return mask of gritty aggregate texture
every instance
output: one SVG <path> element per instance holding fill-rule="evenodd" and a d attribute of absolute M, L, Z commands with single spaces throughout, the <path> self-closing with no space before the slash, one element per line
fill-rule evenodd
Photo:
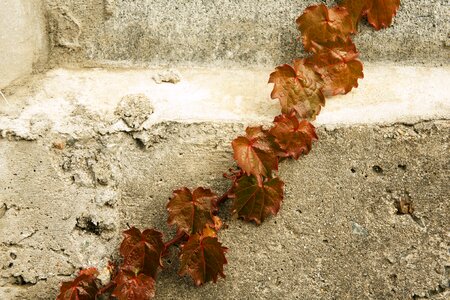
<path fill-rule="evenodd" d="M 230 141 L 243 132 L 246 124 L 268 124 L 279 111 L 278 102 L 268 99 L 267 70 L 210 70 L 198 68 L 181 70 L 181 81 L 156 83 L 153 77 L 166 71 L 159 69 L 137 70 L 80 70 L 58 69 L 34 76 L 24 84 L 14 85 L 5 90 L 9 103 L 0 107 L 0 179 L 3 184 L 0 193 L 0 299 L 54 299 L 61 281 L 70 279 L 78 268 L 92 266 L 99 268 L 103 282 L 108 280 L 107 262 L 118 257 L 117 250 L 122 231 L 130 225 L 159 228 L 168 240 L 175 232 L 166 225 L 165 206 L 174 189 L 182 187 L 210 187 L 219 194 L 228 189 L 229 183 L 220 175 L 233 165 Z M 230 299 L 418 299 L 422 298 L 445 299 L 448 295 L 450 261 L 448 253 L 449 195 L 449 99 L 444 91 L 448 68 L 409 67 L 369 64 L 367 78 L 354 93 L 330 100 L 317 122 L 320 140 L 309 155 L 296 162 L 292 161 L 282 163 L 280 175 L 286 182 L 286 195 L 281 213 L 259 227 L 231 218 L 228 213 L 229 203 L 225 204 L 222 215 L 229 227 L 221 232 L 221 240 L 230 250 L 228 254 L 227 279 L 195 289 L 190 279 L 177 277 L 178 264 L 174 247 L 157 282 L 158 299 L 216 299 L 225 296 Z M 400 215 L 399 203 L 411 203 L 414 211 Z M 396 77 L 405 87 L 396 90 L 390 82 Z M 407 85 L 413 78 L 425 78 L 414 85 Z M 387 85 L 377 86 L 381 79 Z"/>
<path fill-rule="evenodd" d="M 294 21 L 307 6 L 322 2 L 332 6 L 337 1 L 297 0 L 282 0 L 278 1 L 260 0 L 167 1 L 157 0 L 129 1 L 99 0 L 46 0 L 49 22 L 51 30 L 50 34 L 52 47 L 52 64 L 79 64 L 88 66 L 102 64 L 167 65 L 175 67 L 182 65 L 263 66 L 271 67 L 283 63 L 288 63 L 295 57 L 303 55 L 301 43 L 297 39 L 299 35 Z M 447 0 L 402 0 L 400 9 L 391 28 L 376 32 L 363 21 L 355 40 L 363 59 L 367 61 L 397 61 L 438 65 L 449 62 L 450 7 Z"/>
<path fill-rule="evenodd" d="M 229 227 L 221 231 L 220 238 L 229 249 L 225 280 L 194 289 L 190 278 L 179 278 L 176 274 L 178 267 L 175 248 L 164 262 L 165 270 L 158 276 L 157 299 L 216 299 L 225 295 L 229 299 L 445 299 L 448 295 L 450 261 L 448 251 L 450 151 L 449 147 L 450 121 L 429 121 L 410 125 L 376 126 L 357 126 L 328 130 L 319 127 L 320 140 L 309 155 L 298 160 L 282 162 L 280 175 L 286 182 L 286 196 L 280 213 L 260 226 L 244 223 L 228 216 L 229 203 L 224 205 L 221 215 Z M 93 132 L 82 137 L 69 134 L 50 132 L 33 141 L 0 139 L 0 179 L 5 183 L 0 191 L 0 299 L 55 299 L 59 281 L 69 279 L 79 266 L 97 266 L 107 279 L 105 266 L 111 257 L 116 257 L 120 234 L 129 224 L 141 227 L 156 227 L 163 231 L 167 239 L 175 233 L 166 224 L 165 206 L 173 190 L 182 186 L 194 187 L 199 186 L 209 187 L 218 193 L 224 192 L 230 183 L 219 175 L 233 165 L 230 140 L 244 130 L 243 124 L 162 122 L 147 130 L 109 133 Z M 405 198 L 414 204 L 414 214 L 398 214 L 397 202 Z M 137 134 L 148 136 L 145 141 Z M 92 118 L 81 113 L 81 118 Z"/>
<path fill-rule="evenodd" d="M 132 224 L 140 228 L 155 227 L 163 232 L 167 241 L 176 233 L 167 224 L 166 204 L 173 190 L 182 187 L 208 187 L 221 195 L 231 184 L 220 175 L 234 165 L 230 142 L 250 124 L 269 124 L 279 111 L 278 102 L 268 99 L 271 87 L 266 84 L 271 68 L 303 54 L 293 20 L 309 5 L 322 2 L 332 6 L 336 1 L 298 0 L 212 0 L 165 1 L 157 0 L 44 0 L 45 14 L 38 10 L 28 10 L 36 24 L 47 24 L 50 50 L 50 71 L 13 84 L 3 89 L 17 74 L 0 82 L 7 101 L 0 98 L 0 282 L 0 300 L 55 299 L 61 282 L 70 280 L 80 267 L 98 267 L 102 282 L 108 282 L 107 261 L 117 258 L 122 231 Z M 285 197 L 280 213 L 260 226 L 243 222 L 229 216 L 230 202 L 225 203 L 220 214 L 227 226 L 220 233 L 220 240 L 230 249 L 227 254 L 226 279 L 196 289 L 189 278 L 178 277 L 177 247 L 172 248 L 157 282 L 157 299 L 450 299 L 450 208 L 450 150 L 450 99 L 448 95 L 450 11 L 447 0 L 401 0 L 402 5 L 392 27 L 377 33 L 363 22 L 355 41 L 366 63 L 364 81 L 348 95 L 330 100 L 316 122 L 319 138 L 311 153 L 297 161 L 284 161 L 280 167 L 280 176 L 286 183 Z M 0 51 L 0 66 L 16 65 L 17 59 L 2 50 L 11 49 L 9 41 Z M 127 66 L 152 67 L 137 69 L 65 69 L 60 67 L 106 66 L 110 67 Z M 24 47 L 30 52 L 26 73 L 31 72 L 31 58 L 44 55 Z M 17 22 L 27 24 L 27 20 L 11 14 Z M 24 34 L 17 32 L 6 40 Z M 401 62 L 395 65 L 379 61 Z"/>

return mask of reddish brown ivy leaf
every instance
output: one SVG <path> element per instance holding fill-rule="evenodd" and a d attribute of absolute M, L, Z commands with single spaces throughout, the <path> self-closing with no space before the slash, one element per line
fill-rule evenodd
<path fill-rule="evenodd" d="M 304 59 L 294 61 L 294 67 L 285 64 L 276 68 L 276 71 L 270 75 L 269 83 L 274 83 L 274 87 L 271 96 L 272 99 L 279 99 L 282 109 L 282 113 L 287 114 L 294 109 L 301 118 L 314 119 L 319 114 L 321 107 L 325 105 L 325 98 L 321 90 L 323 82 L 319 74 L 310 66 L 306 64 Z"/>
<path fill-rule="evenodd" d="M 234 152 L 234 158 L 237 162 L 238 166 L 247 174 L 252 174 L 258 177 L 263 176 L 267 177 L 271 175 L 271 171 L 278 169 L 277 147 L 267 130 L 263 130 L 262 126 L 257 127 L 248 127 L 246 130 L 246 136 L 241 136 L 233 140 L 232 144 Z"/>
<path fill-rule="evenodd" d="M 147 300 L 153 298 L 155 295 L 155 280 L 151 277 L 142 273 L 137 274 L 131 270 L 123 269 L 122 268 L 114 280 L 116 286 L 112 294 L 112 296 L 117 298 L 119 300 Z"/>
<path fill-rule="evenodd" d="M 392 24 L 393 17 L 395 16 L 400 5 L 400 0 L 370 0 L 371 3 L 367 12 L 367 18 L 369 23 L 377 30 L 388 27 Z"/>
<path fill-rule="evenodd" d="M 214 226 L 213 212 L 217 210 L 215 203 L 217 196 L 208 189 L 200 188 L 195 189 L 193 193 L 187 188 L 182 188 L 182 189 L 174 191 L 174 196 L 170 200 L 167 206 L 169 214 L 168 225 L 178 225 L 178 231 L 185 231 L 188 235 L 201 232 L 206 224 Z"/>
<path fill-rule="evenodd" d="M 145 230 L 141 233 L 139 229 L 133 227 L 124 232 L 124 239 L 120 247 L 120 252 L 124 259 L 123 265 L 125 268 L 134 269 L 151 277 L 155 278 L 159 267 L 162 267 L 161 259 L 161 255 L 165 247 L 163 242 L 161 233 L 152 229 Z"/>
<path fill-rule="evenodd" d="M 188 274 L 193 278 L 194 282 L 197 286 L 210 281 L 216 282 L 219 275 L 224 278 L 225 278 L 223 271 L 223 265 L 227 263 L 225 255 L 227 248 L 222 246 L 216 237 L 208 235 L 193 234 L 189 239 L 182 247 L 180 255 L 180 268 L 179 272 L 180 276 Z"/>
<path fill-rule="evenodd" d="M 353 31 L 353 33 L 356 33 L 358 28 L 358 24 L 362 16 L 363 16 L 367 13 L 369 0 L 345 0 L 339 5 L 346 8 L 349 14 L 352 21 Z"/>
<path fill-rule="evenodd" d="M 395 16 L 400 5 L 400 0 L 346 0 L 340 5 L 346 8 L 351 16 L 353 25 L 355 30 L 357 28 L 357 24 L 361 16 L 367 15 L 368 22 L 377 30 L 388 27 L 392 24 L 393 17 Z"/>
<path fill-rule="evenodd" d="M 296 159 L 303 153 L 308 154 L 311 149 L 313 140 L 317 140 L 317 136 L 315 130 L 315 128 L 309 121 L 305 120 L 299 121 L 293 111 L 290 115 L 285 114 L 275 117 L 274 122 L 274 126 L 270 129 L 270 133 L 274 136 L 276 141 L 280 146 L 281 149 L 285 151 L 285 157 L 292 157 Z"/>
<path fill-rule="evenodd" d="M 63 282 L 60 289 L 60 293 L 56 299 L 59 300 L 90 300 L 94 299 L 99 289 L 99 282 L 97 279 L 98 273 L 97 269 L 93 268 L 88 268 L 90 269 L 81 270 L 78 275 L 73 281 L 67 282 Z"/>
<path fill-rule="evenodd" d="M 284 183 L 278 178 L 274 178 L 266 181 L 259 185 L 255 177 L 251 176 L 242 176 L 235 184 L 231 197 L 234 198 L 232 212 L 239 214 L 237 215 L 247 221 L 255 221 L 258 225 L 267 217 L 270 215 L 276 215 L 280 208 L 281 203 L 283 199 L 283 191 Z"/>
<path fill-rule="evenodd" d="M 329 9 L 323 4 L 311 6 L 305 9 L 304 13 L 296 20 L 297 25 L 302 34 L 302 40 L 306 50 L 311 50 L 313 46 L 312 42 L 320 44 L 336 40 L 338 38 L 346 38 L 353 30 L 352 22 L 349 14 L 345 8 L 339 6 Z"/>
<path fill-rule="evenodd" d="M 345 41 L 337 42 L 327 47 L 316 44 L 316 53 L 307 59 L 309 64 L 314 65 L 317 72 L 321 74 L 324 82 L 322 90 L 325 95 L 347 94 L 353 87 L 358 87 L 358 79 L 363 77 L 363 64 L 357 59 L 358 53 L 355 46 L 349 37 Z"/>

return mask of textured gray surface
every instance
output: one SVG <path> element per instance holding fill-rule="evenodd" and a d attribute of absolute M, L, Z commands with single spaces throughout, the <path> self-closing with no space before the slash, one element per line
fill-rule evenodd
<path fill-rule="evenodd" d="M 97 266 L 104 280 L 108 275 L 105 267 L 109 259 L 116 257 L 120 234 L 129 224 L 141 227 L 157 227 L 169 238 L 175 233 L 166 224 L 165 205 L 173 190 L 182 186 L 204 186 L 223 193 L 230 184 L 220 175 L 233 165 L 230 141 L 244 131 L 244 123 L 268 123 L 278 111 L 276 101 L 268 102 L 267 70 L 233 69 L 224 71 L 183 68 L 179 65 L 249 66 L 254 64 L 272 67 L 302 53 L 296 38 L 294 18 L 308 5 L 318 1 L 190 1 L 46 0 L 52 62 L 49 66 L 78 64 L 82 66 L 148 64 L 169 65 L 181 70 L 181 81 L 174 85 L 153 83 L 156 70 L 54 70 L 5 89 L 10 104 L 0 103 L 0 300 L 54 299 L 61 281 L 70 279 L 79 267 Z M 220 240 L 229 248 L 226 279 L 196 289 L 189 278 L 179 278 L 176 274 L 178 266 L 174 247 L 157 282 L 157 299 L 448 299 L 450 274 L 449 238 L 450 210 L 449 98 L 446 92 L 448 68 L 403 67 L 405 63 L 441 64 L 448 59 L 449 7 L 446 1 L 404 1 L 392 28 L 377 33 L 363 25 L 356 41 L 365 60 L 401 62 L 399 67 L 376 63 L 367 67 L 367 78 L 357 92 L 328 102 L 319 120 L 319 140 L 310 154 L 298 161 L 283 162 L 280 175 L 286 182 L 286 195 L 280 214 L 258 227 L 232 218 L 226 212 L 230 203 L 224 204 L 221 215 L 229 226 L 220 233 Z M 412 201 L 415 208 L 414 215 L 398 215 L 395 203 L 402 199 Z M 0 63 L 8 62 L 9 55 L 1 54 Z"/>
<path fill-rule="evenodd" d="M 319 129 L 320 140 L 309 155 L 300 160 L 282 163 L 280 175 L 286 182 L 286 196 L 280 214 L 258 227 L 229 217 L 226 204 L 222 215 L 229 227 L 221 232 L 220 239 L 230 248 L 226 270 L 227 279 L 197 289 L 192 286 L 190 279 L 178 278 L 175 248 L 165 263 L 166 269 L 159 275 L 157 299 L 215 299 L 223 297 L 230 299 L 407 299 L 415 297 L 448 298 L 449 270 L 450 264 L 448 248 L 450 154 L 449 149 L 450 121 L 431 121 L 412 125 L 378 126 L 357 126 L 331 130 Z M 59 280 L 67 280 L 79 266 L 98 266 L 102 271 L 111 255 L 115 255 L 121 232 L 129 224 L 141 227 L 156 227 L 163 231 L 167 239 L 174 233 L 166 224 L 165 206 L 172 190 L 182 186 L 194 187 L 201 186 L 210 187 L 219 193 L 226 190 L 228 182 L 219 175 L 233 164 L 230 143 L 232 138 L 243 132 L 243 124 L 162 122 L 154 125 L 151 129 L 128 133 L 98 134 L 96 126 L 76 136 L 47 131 L 34 142 L 0 139 L 1 179 L 4 184 L 0 193 L 2 211 L 0 221 L 0 295 L 2 299 L 51 299 L 55 297 Z M 410 199 L 415 205 L 414 215 L 398 215 L 394 204 L 401 199 Z M 95 116 L 83 114 L 77 116 L 78 122 L 95 122 Z"/>
<path fill-rule="evenodd" d="M 173 190 L 182 186 L 204 186 L 223 193 L 229 183 L 220 176 L 233 164 L 230 141 L 244 130 L 244 123 L 257 124 L 268 123 L 279 110 L 277 103 L 266 98 L 271 87 L 266 85 L 267 71 L 232 70 L 224 71 L 197 68 L 183 71 L 180 83 L 155 83 L 152 76 L 162 70 L 54 70 L 34 77 L 23 86 L 12 86 L 6 90 L 10 103 L 0 108 L 0 210 L 0 299 L 54 299 L 61 280 L 68 280 L 79 267 L 96 266 L 102 271 L 102 278 L 108 278 L 105 266 L 110 257 L 116 257 L 121 232 L 128 224 L 161 229 L 168 239 L 174 232 L 166 225 L 165 205 Z M 224 295 L 231 299 L 340 298 L 356 299 L 407 298 L 414 295 L 444 299 L 448 294 L 449 265 L 447 226 L 449 222 L 449 143 L 448 98 L 445 93 L 446 68 L 393 67 L 375 64 L 368 68 L 368 78 L 358 91 L 340 99 L 329 100 L 320 121 L 320 140 L 309 155 L 300 161 L 282 163 L 281 174 L 287 185 L 285 202 L 279 215 L 258 228 L 223 215 L 230 227 L 220 234 L 224 244 L 230 248 L 226 280 L 195 289 L 188 280 L 176 277 L 177 262 L 172 256 L 158 282 L 158 298 L 163 299 L 216 299 Z M 419 83 L 427 89 L 427 102 L 421 103 L 414 88 L 406 86 L 401 90 L 377 87 L 381 79 L 387 82 L 401 73 L 406 80 L 432 73 Z M 401 199 L 410 199 L 416 208 L 414 216 L 397 216 L 394 203 Z M 376 125 L 377 117 L 385 126 Z"/>
<path fill-rule="evenodd" d="M 148 0 L 136 1 L 95 0 L 47 0 L 54 47 L 52 57 L 55 63 L 69 64 L 96 65 L 107 60 L 127 64 L 150 64 L 175 66 L 184 65 L 212 64 L 231 65 L 260 65 L 272 67 L 281 63 L 288 63 L 295 57 L 302 55 L 295 24 L 296 17 L 309 5 L 321 2 L 314 0 L 246 0 L 242 1 L 230 0 L 203 1 L 199 0 L 177 1 Z M 447 62 L 449 57 L 450 8 L 447 0 L 402 0 L 400 9 L 391 28 L 377 32 L 363 24 L 355 40 L 364 60 L 369 61 L 399 61 L 416 63 L 439 64 Z M 322 1 L 331 5 L 335 1 Z"/>

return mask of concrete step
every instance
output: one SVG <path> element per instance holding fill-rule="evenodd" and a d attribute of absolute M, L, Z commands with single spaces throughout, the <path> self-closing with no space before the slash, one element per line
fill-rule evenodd
<path fill-rule="evenodd" d="M 244 132 L 245 125 L 269 124 L 279 112 L 277 101 L 269 99 L 270 86 L 266 84 L 270 69 L 179 68 L 180 82 L 157 84 L 153 78 L 166 74 L 167 80 L 176 81 L 176 76 L 168 75 L 164 69 L 60 69 L 37 75 L 4 90 L 7 101 L 0 99 L 0 216 L 0 299 L 54 299 L 61 280 L 68 280 L 79 266 L 97 266 L 107 276 L 105 267 L 112 256 L 116 256 L 121 231 L 129 225 L 158 228 L 169 238 L 175 233 L 166 224 L 165 205 L 173 190 L 182 187 L 209 187 L 219 194 L 225 192 L 230 183 L 220 175 L 233 165 L 230 141 Z M 280 175 L 286 183 L 286 193 L 281 212 L 259 227 L 232 218 L 225 212 L 221 214 L 229 227 L 221 232 L 220 239 L 229 249 L 225 280 L 195 289 L 189 279 L 176 276 L 178 266 L 175 250 L 165 262 L 165 268 L 158 280 L 156 299 L 327 299 L 332 298 L 371 299 L 432 297 L 444 300 L 448 295 L 448 225 L 450 104 L 447 86 L 450 78 L 449 67 L 425 67 L 373 63 L 366 64 L 365 78 L 351 94 L 330 99 L 316 122 L 319 138 L 311 153 L 297 161 L 285 161 L 280 167 Z M 398 201 L 411 201 L 414 206 L 414 214 L 398 214 Z"/>
<path fill-rule="evenodd" d="M 0 111 L 0 128 L 4 136 L 11 134 L 26 139 L 33 139 L 45 133 L 36 131 L 33 127 L 42 127 L 41 121 L 49 124 L 43 128 L 49 132 L 71 134 L 82 131 L 92 131 L 92 126 L 99 126 L 106 130 L 124 129 L 120 116 L 115 113 L 122 98 L 128 95 L 142 94 L 150 104 L 152 108 L 148 118 L 144 116 L 143 128 L 149 128 L 153 125 L 165 121 L 194 122 L 223 122 L 270 123 L 280 110 L 278 100 L 271 100 L 269 96 L 272 86 L 266 83 L 271 70 L 267 69 L 232 69 L 191 68 L 174 71 L 170 76 L 181 79 L 178 84 L 164 83 L 159 84 L 153 79 L 169 71 L 162 69 L 56 69 L 34 77 L 25 84 L 10 88 L 7 93 L 7 102 L 3 101 Z M 450 117 L 450 99 L 447 86 L 450 81 L 450 67 L 428 67 L 367 63 L 365 67 L 365 79 L 359 81 L 360 86 L 347 95 L 333 97 L 328 100 L 324 109 L 315 122 L 316 125 L 336 126 L 362 124 L 378 124 L 413 123 L 425 120 L 446 119 Z M 94 116 L 88 123 L 77 124 L 78 120 L 87 114 Z M 38 119 L 38 125 L 31 125 Z"/>

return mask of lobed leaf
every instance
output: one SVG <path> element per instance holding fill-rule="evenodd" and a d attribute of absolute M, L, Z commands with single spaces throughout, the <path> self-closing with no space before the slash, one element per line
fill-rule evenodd
<path fill-rule="evenodd" d="M 147 300 L 153 298 L 155 295 L 155 282 L 154 278 L 143 273 L 137 273 L 130 269 L 121 269 L 117 276 L 115 277 L 114 281 L 116 286 L 111 295 L 119 300 Z"/>
<path fill-rule="evenodd" d="M 162 233 L 152 229 L 147 229 L 142 232 L 138 229 L 133 227 L 124 232 L 124 239 L 120 247 L 120 252 L 124 259 L 123 264 L 124 268 L 135 269 L 138 273 L 142 273 L 155 279 L 158 270 L 162 265 L 161 256 L 165 248 L 162 238 Z"/>
<path fill-rule="evenodd" d="M 214 226 L 213 212 L 217 210 L 215 203 L 217 196 L 208 189 L 200 188 L 195 189 L 192 193 L 188 188 L 182 188 L 182 189 L 174 191 L 174 196 L 172 197 L 167 205 L 167 209 L 169 213 L 168 224 L 177 226 L 179 231 L 183 231 L 190 235 L 201 232 L 206 225 Z"/>
<path fill-rule="evenodd" d="M 270 215 L 276 215 L 280 208 L 281 203 L 283 199 L 283 191 L 284 183 L 278 178 L 274 178 L 267 180 L 261 184 L 259 184 L 254 176 L 242 176 L 235 184 L 232 197 L 234 198 L 232 212 L 247 221 L 254 221 L 259 224 Z"/>
<path fill-rule="evenodd" d="M 353 30 L 352 21 L 349 14 L 345 8 L 337 6 L 329 9 L 323 4 L 315 5 L 306 8 L 302 15 L 298 17 L 296 21 L 298 29 L 301 31 L 303 44 L 306 50 L 312 50 L 313 45 L 312 41 L 319 44 L 335 40 L 338 38 L 346 38 Z"/>
<path fill-rule="evenodd" d="M 369 23 L 377 30 L 388 27 L 392 24 L 393 17 L 395 16 L 400 5 L 400 0 L 370 0 L 370 5 L 367 12 L 367 18 Z"/>
<path fill-rule="evenodd" d="M 287 114 L 294 110 L 302 118 L 314 119 L 320 113 L 321 107 L 325 105 L 325 98 L 321 90 L 323 83 L 320 75 L 311 66 L 307 64 L 305 59 L 294 60 L 294 66 L 284 65 L 277 67 L 275 72 L 270 75 L 269 83 L 274 83 L 274 87 L 271 96 L 272 99 L 279 99 L 282 109 L 282 113 Z"/>
<path fill-rule="evenodd" d="M 344 0 L 341 5 L 341 6 L 346 8 L 349 13 L 352 20 L 354 30 L 355 32 L 357 28 L 357 24 L 362 16 L 367 16 L 368 22 L 377 30 L 388 27 L 392 24 L 393 17 L 395 16 L 400 5 L 400 0 Z"/>
<path fill-rule="evenodd" d="M 314 66 L 316 71 L 321 74 L 324 84 L 321 91 L 326 95 L 329 96 L 348 93 L 354 87 L 358 87 L 358 79 L 364 77 L 363 72 L 363 66 L 360 60 L 357 59 L 359 55 L 354 44 L 349 37 L 345 40 L 339 40 L 335 43 L 322 45 L 315 44 L 315 54 L 307 59 L 308 63 L 309 64 Z"/>
<path fill-rule="evenodd" d="M 318 139 L 315 130 L 315 128 L 309 121 L 305 120 L 299 121 L 295 115 L 295 111 L 290 114 L 283 114 L 274 118 L 274 126 L 270 129 L 270 133 L 274 136 L 276 141 L 284 152 L 284 157 L 292 157 L 296 159 L 303 153 L 308 154 L 312 147 L 312 141 Z"/>
<path fill-rule="evenodd" d="M 218 276 L 225 278 L 223 271 L 223 267 L 227 262 L 225 255 L 227 248 L 222 246 L 218 239 L 214 235 L 214 233 L 208 233 L 203 235 L 199 234 L 195 234 L 190 236 L 188 241 L 182 246 L 180 256 L 180 267 L 179 274 L 182 276 L 187 274 L 191 276 L 197 286 L 210 281 L 217 282 Z"/>
<path fill-rule="evenodd" d="M 369 7 L 369 0 L 345 0 L 339 5 L 342 7 L 346 8 L 350 16 L 352 23 L 353 31 L 351 32 L 356 33 L 358 28 L 358 24 L 362 16 L 366 15 L 367 11 Z"/>
<path fill-rule="evenodd" d="M 95 299 L 97 293 L 99 289 L 100 284 L 97 278 L 99 274 L 96 268 L 88 268 L 90 269 L 81 270 L 78 275 L 73 281 L 67 282 L 63 282 L 60 289 L 60 293 L 56 299 L 59 300 L 88 300 Z"/>
<path fill-rule="evenodd" d="M 237 162 L 238 166 L 246 173 L 255 175 L 257 177 L 263 176 L 267 177 L 271 175 L 272 170 L 278 170 L 278 160 L 277 156 L 278 150 L 277 146 L 274 142 L 272 137 L 267 133 L 269 132 L 260 126 L 258 127 L 248 127 L 246 130 L 246 136 L 241 136 L 232 141 L 232 145 L 234 152 L 234 158 Z"/>

